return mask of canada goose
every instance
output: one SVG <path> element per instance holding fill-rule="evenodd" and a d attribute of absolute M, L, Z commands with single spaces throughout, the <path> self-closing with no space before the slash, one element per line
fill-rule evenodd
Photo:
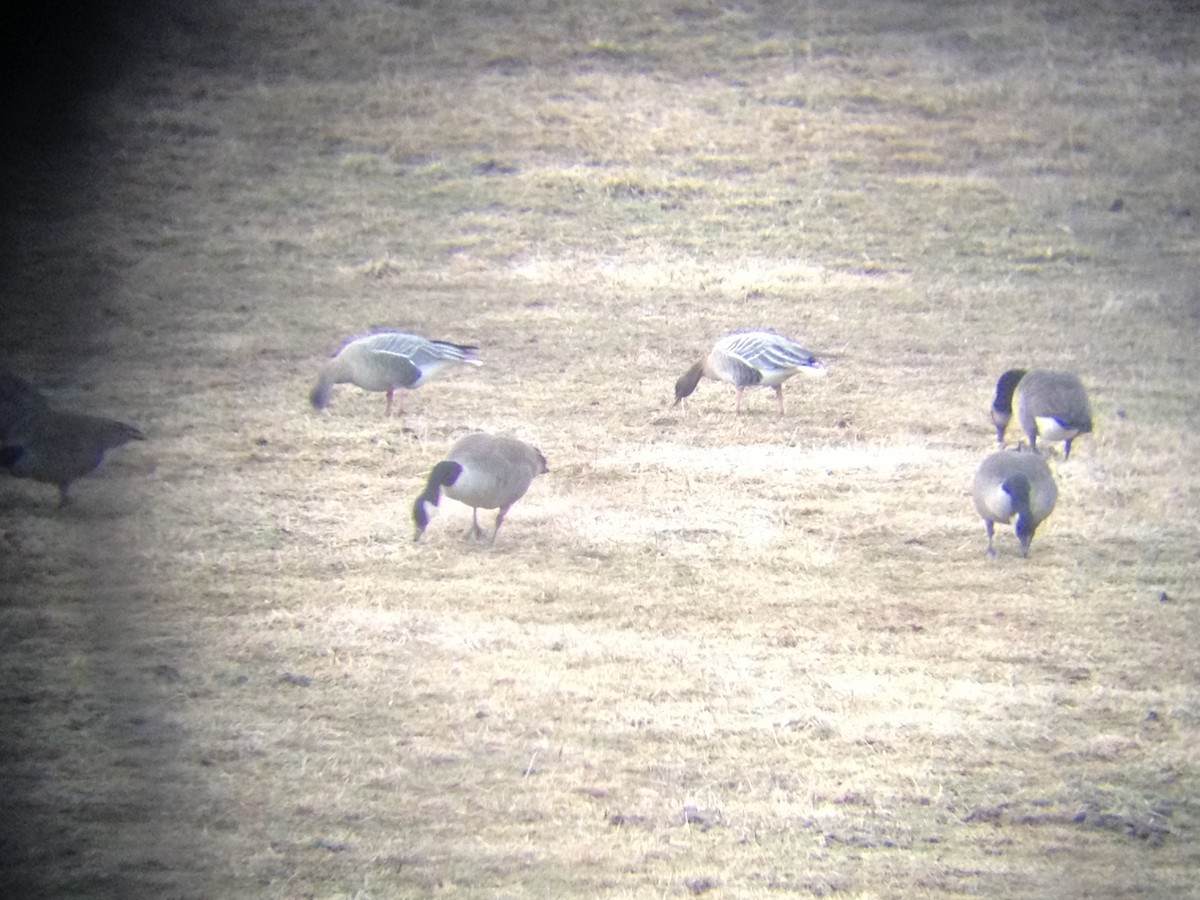
<path fill-rule="evenodd" d="M 510 507 L 526 493 L 534 477 L 549 472 L 545 457 L 539 450 L 517 439 L 480 433 L 471 433 L 458 440 L 452 447 L 447 459 L 437 463 L 431 471 L 424 491 L 415 501 L 412 513 L 416 529 L 414 541 L 418 541 L 427 526 L 443 490 L 447 496 L 473 508 L 473 524 L 466 534 L 478 540 L 484 536 L 477 519 L 478 509 L 499 509 L 490 543 L 494 543 L 498 531 Z"/>
<path fill-rule="evenodd" d="M 979 515 L 984 519 L 988 540 L 987 554 L 994 557 L 993 536 L 995 522 L 1006 524 L 1016 517 L 1014 529 L 1020 543 L 1023 556 L 1027 557 L 1035 530 L 1053 511 L 1057 497 L 1057 488 L 1049 467 L 1043 458 L 1031 451 L 1013 450 L 999 450 L 985 458 L 976 473 L 973 484 L 973 500 Z"/>
<path fill-rule="evenodd" d="M 47 408 L 21 422 L 6 435 L 0 453 L 0 463 L 15 476 L 56 485 L 60 493 L 60 507 L 68 502 L 68 489 L 72 482 L 96 469 L 102 462 L 106 450 L 120 446 L 132 440 L 145 440 L 144 434 L 134 426 L 114 420 L 78 413 L 58 411 Z"/>
<path fill-rule="evenodd" d="M 459 363 L 482 365 L 476 355 L 477 347 L 427 339 L 418 335 L 397 331 L 385 331 L 349 340 L 324 367 L 310 395 L 311 406 L 322 410 L 328 405 L 333 385 L 343 383 L 352 383 L 367 391 L 387 391 L 386 416 L 391 414 L 395 389 L 414 389 L 440 374 L 446 367 Z M 403 414 L 403 402 L 401 398 L 399 413 Z"/>
<path fill-rule="evenodd" d="M 768 386 L 774 389 L 778 402 L 780 414 L 784 413 L 783 383 L 798 372 L 814 376 L 824 376 L 827 368 L 813 354 L 788 338 L 771 331 L 748 330 L 729 333 L 718 339 L 709 353 L 690 368 L 677 381 L 675 387 L 675 406 L 692 394 L 703 376 L 733 384 L 736 389 L 735 411 L 740 413 L 743 391 L 748 386 Z"/>
<path fill-rule="evenodd" d="M 1077 376 L 1068 372 L 1039 369 L 1028 370 L 1012 369 L 1004 373 L 998 381 L 991 414 L 1001 445 L 1015 405 L 1017 420 L 1028 437 L 1032 448 L 1036 451 L 1039 437 L 1046 441 L 1065 441 L 1064 459 L 1069 459 L 1073 438 L 1092 431 L 1092 416 L 1086 390 Z"/>
<path fill-rule="evenodd" d="M 0 368 L 0 442 L 12 431 L 28 418 L 47 409 L 49 404 L 39 390 L 27 381 Z"/>

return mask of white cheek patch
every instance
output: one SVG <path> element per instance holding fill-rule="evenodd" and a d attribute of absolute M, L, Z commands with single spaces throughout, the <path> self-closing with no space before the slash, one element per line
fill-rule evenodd
<path fill-rule="evenodd" d="M 1043 439 L 1050 441 L 1062 441 L 1074 438 L 1080 431 L 1076 428 L 1064 428 L 1054 417 L 1034 417 L 1038 435 Z"/>
<path fill-rule="evenodd" d="M 437 512 L 438 508 L 436 505 L 427 500 L 421 500 L 421 506 L 426 522 L 432 521 Z"/>

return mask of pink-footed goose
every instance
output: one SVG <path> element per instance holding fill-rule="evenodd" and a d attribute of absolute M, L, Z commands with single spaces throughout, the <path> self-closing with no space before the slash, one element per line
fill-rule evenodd
<path fill-rule="evenodd" d="M 459 364 L 482 365 L 476 354 L 478 347 L 430 339 L 411 333 L 396 331 L 384 331 L 349 340 L 323 368 L 310 395 L 312 407 L 323 410 L 328 404 L 334 384 L 351 383 L 366 391 L 387 392 L 386 416 L 391 414 L 395 391 L 414 389 L 439 376 L 448 368 Z M 403 401 L 401 397 L 398 412 L 403 414 Z"/>
<path fill-rule="evenodd" d="M 748 330 L 729 333 L 718 339 L 710 351 L 678 379 L 675 386 L 675 406 L 693 393 L 702 377 L 730 383 L 736 387 L 735 411 L 740 414 L 743 390 L 748 387 L 762 386 L 774 388 L 780 413 L 784 413 L 783 383 L 799 372 L 814 376 L 824 376 L 827 372 L 825 365 L 810 352 L 785 336 L 766 330 Z"/>

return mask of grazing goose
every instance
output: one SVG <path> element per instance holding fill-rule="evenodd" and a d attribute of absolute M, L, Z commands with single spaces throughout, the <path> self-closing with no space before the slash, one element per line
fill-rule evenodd
<path fill-rule="evenodd" d="M 60 493 L 60 507 L 68 502 L 68 489 L 72 482 L 96 469 L 103 460 L 105 451 L 133 440 L 145 440 L 145 435 L 135 427 L 119 421 L 83 414 L 53 410 L 47 408 L 14 427 L 5 437 L 0 453 L 0 463 L 15 476 L 56 485 Z"/>
<path fill-rule="evenodd" d="M 1015 408 L 1018 421 L 1028 437 L 1032 448 L 1036 451 L 1039 437 L 1046 441 L 1065 441 L 1064 459 L 1069 459 L 1073 438 L 1092 431 L 1092 417 L 1086 389 L 1074 373 L 1037 369 L 1029 370 L 1013 369 L 1004 373 L 998 381 L 992 408 L 992 418 L 997 429 L 998 441 L 1003 445 L 1004 435 Z"/>
<path fill-rule="evenodd" d="M 333 385 L 343 383 L 352 383 L 367 391 L 387 391 L 386 416 L 391 414 L 395 389 L 414 389 L 440 374 L 443 369 L 460 363 L 482 365 L 476 354 L 478 347 L 428 339 L 414 334 L 396 331 L 385 331 L 349 340 L 324 367 L 310 395 L 312 406 L 322 410 L 328 405 Z M 403 414 L 403 402 L 401 398 L 399 413 Z"/>
<path fill-rule="evenodd" d="M 4 439 L 10 431 L 16 428 L 30 416 L 43 412 L 48 408 L 48 403 L 40 392 L 31 384 L 25 380 L 4 370 L 0 370 L 0 442 Z"/>
<path fill-rule="evenodd" d="M 999 450 L 985 458 L 975 476 L 973 486 L 974 504 L 980 516 L 984 519 L 988 540 L 987 554 L 994 557 L 993 536 L 995 522 L 1006 524 L 1016 518 L 1014 529 L 1021 546 L 1022 556 L 1027 557 L 1035 530 L 1053 511 L 1057 497 L 1057 487 L 1048 465 L 1037 453 L 1019 450 Z"/>
<path fill-rule="evenodd" d="M 780 415 L 784 413 L 783 383 L 798 372 L 814 376 L 826 375 L 826 367 L 811 353 L 788 338 L 771 331 L 740 331 L 727 334 L 718 339 L 709 353 L 690 368 L 677 381 L 675 387 L 675 406 L 693 393 L 702 377 L 728 382 L 736 387 L 736 413 L 740 412 L 744 388 L 755 386 L 768 386 L 774 389 L 778 402 Z"/>
<path fill-rule="evenodd" d="M 478 509 L 498 509 L 494 530 L 489 543 L 494 543 L 498 531 L 510 507 L 526 493 L 534 477 L 549 472 L 545 457 L 539 450 L 517 439 L 472 432 L 454 443 L 447 459 L 436 464 L 431 471 L 424 491 L 415 501 L 412 514 L 416 529 L 414 541 L 419 540 L 427 525 L 443 491 L 447 496 L 473 508 L 473 525 L 465 535 L 480 540 L 484 534 L 477 521 Z"/>

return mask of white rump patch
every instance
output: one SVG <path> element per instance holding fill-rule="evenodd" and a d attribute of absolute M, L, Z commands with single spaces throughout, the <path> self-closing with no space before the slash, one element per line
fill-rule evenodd
<path fill-rule="evenodd" d="M 1078 428 L 1064 428 L 1054 417 L 1035 417 L 1035 422 L 1039 438 L 1048 441 L 1064 441 L 1076 437 L 1080 433 Z"/>

